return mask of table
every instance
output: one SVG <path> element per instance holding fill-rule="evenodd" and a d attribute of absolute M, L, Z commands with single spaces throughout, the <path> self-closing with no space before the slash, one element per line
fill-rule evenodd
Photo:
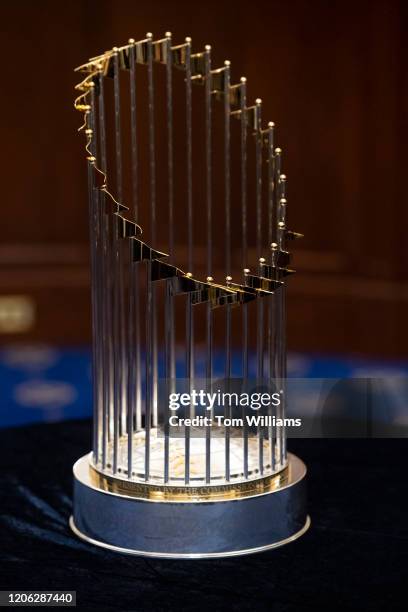
<path fill-rule="evenodd" d="M 402 501 L 407 479 L 406 470 L 408 442 L 403 439 L 324 440 L 290 439 L 288 447 L 305 461 L 309 469 L 309 511 L 312 521 L 311 530 L 298 541 L 274 551 L 241 558 L 195 561 L 154 560 L 115 554 L 83 543 L 72 535 L 67 524 L 71 509 L 72 463 L 90 449 L 91 425 L 87 419 L 49 424 L 40 424 L 0 430 L 1 467 L 0 478 L 1 507 L 0 526 L 0 589 L 77 590 L 77 607 L 89 610 L 223 610 L 276 610 L 280 611 L 325 610 L 399 610 L 402 605 L 399 599 L 408 583 L 408 523 Z"/>

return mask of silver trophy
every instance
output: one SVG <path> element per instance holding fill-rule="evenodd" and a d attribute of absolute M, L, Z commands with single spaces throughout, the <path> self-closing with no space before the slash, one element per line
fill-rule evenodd
<path fill-rule="evenodd" d="M 271 122 L 262 127 L 262 100 L 248 105 L 246 78 L 232 84 L 230 62 L 213 69 L 210 46 L 195 54 L 190 38 L 175 46 L 170 33 L 156 41 L 149 32 L 144 39 L 106 52 L 76 69 L 83 74 L 74 106 L 83 113 L 88 167 L 93 339 L 93 450 L 74 465 L 74 508 L 70 523 L 73 532 L 90 543 L 121 552 L 156 557 L 193 558 L 232 556 L 271 549 L 300 537 L 311 524 L 306 509 L 304 463 L 286 450 L 285 418 L 286 386 L 285 283 L 292 271 L 286 242 L 302 236 L 286 228 L 286 176 L 281 172 L 282 151 L 274 145 L 275 125 Z M 268 407 L 257 425 L 248 424 L 248 410 L 237 403 L 205 405 L 192 401 L 193 392 L 203 388 L 220 398 L 220 366 L 225 396 L 234 397 L 262 382 L 273 389 L 277 403 Z M 190 397 L 178 411 L 168 399 Z"/>

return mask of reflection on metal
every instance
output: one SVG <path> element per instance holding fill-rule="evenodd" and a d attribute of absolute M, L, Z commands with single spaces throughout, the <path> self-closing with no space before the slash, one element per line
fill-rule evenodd
<path fill-rule="evenodd" d="M 238 308 L 241 329 L 242 385 L 249 379 L 252 328 L 256 327 L 256 380 L 268 379 L 281 395 L 281 403 L 277 410 L 269 408 L 269 415 L 284 416 L 286 396 L 285 282 L 293 272 L 287 242 L 302 236 L 286 228 L 286 177 L 282 172 L 282 150 L 275 147 L 275 125 L 271 121 L 263 128 L 261 99 L 249 105 L 246 77 L 233 84 L 230 61 L 214 68 L 210 46 L 193 53 L 191 37 L 176 46 L 169 31 L 162 37 L 156 40 L 150 32 L 141 41 L 129 40 L 126 46 L 113 48 L 76 69 L 84 78 L 77 86 L 76 109 L 82 112 L 88 165 L 92 287 L 94 424 L 91 478 L 77 487 L 81 499 L 75 507 L 75 525 L 83 531 L 84 492 L 87 486 L 117 497 L 120 514 L 120 499 L 128 491 L 145 491 L 144 499 L 158 501 L 178 499 L 175 487 L 185 486 L 183 501 L 193 504 L 214 499 L 225 501 L 284 492 L 289 468 L 284 429 L 272 425 L 256 428 L 255 435 L 245 423 L 238 434 L 225 425 L 221 441 L 206 423 L 203 438 L 198 442 L 189 424 L 184 427 L 182 441 L 174 445 L 169 424 L 169 407 L 159 405 L 159 362 L 161 355 L 170 393 L 176 389 L 176 304 L 183 300 L 185 316 L 184 336 L 185 374 L 191 391 L 197 378 L 198 322 L 200 314 L 205 332 L 204 375 L 208 391 L 215 387 L 214 350 L 218 337 L 216 322 L 220 310 L 223 320 L 224 371 L 228 390 L 232 375 L 233 318 Z M 229 550 L 268 548 L 289 540 L 307 524 L 301 492 L 303 485 L 294 494 L 300 505 L 296 521 L 291 523 L 289 514 L 282 523 L 286 528 L 261 543 L 236 542 L 232 545 L 213 542 L 211 554 L 229 554 Z M 176 265 L 180 226 L 175 206 L 185 207 L 187 260 L 182 268 Z M 221 280 L 214 280 L 216 226 L 222 224 L 224 273 Z M 193 188 L 199 179 L 203 198 L 203 227 L 198 228 L 193 203 Z M 204 239 L 206 279 L 197 277 L 195 242 Z M 235 237 L 232 232 L 232 215 L 240 216 L 239 254 L 241 273 L 234 271 Z M 218 148 L 221 152 L 223 202 L 216 199 L 214 175 Z M 193 121 L 193 88 L 201 85 L 201 127 Z M 185 146 L 184 163 L 178 164 L 180 143 L 174 121 L 182 113 Z M 193 138 L 202 138 L 201 173 L 195 174 L 193 164 Z M 183 72 L 183 110 L 172 101 L 177 82 L 174 70 Z M 248 260 L 249 226 L 254 226 L 256 261 Z M 157 244 L 158 219 L 167 225 L 165 245 Z M 232 136 L 237 131 L 240 163 L 233 165 Z M 198 550 L 192 533 L 179 557 Z M 138 223 L 147 204 L 147 234 Z M 126 205 L 126 173 L 129 168 L 131 196 Z M 169 536 L 164 556 L 177 554 Z M 264 506 L 277 515 L 288 510 L 273 507 L 273 500 Z M 167 195 L 163 200 L 156 185 L 164 180 Z M 142 150 L 139 134 L 144 128 L 148 145 Z M 222 123 L 222 139 L 216 137 L 218 112 Z M 231 187 L 239 184 L 239 200 L 235 203 Z M 183 185 L 183 199 L 175 196 L 179 182 Z M 89 525 L 88 540 L 100 540 Z M 158 107 L 163 111 L 164 123 L 157 124 Z M 196 409 L 191 404 L 185 414 L 192 419 Z M 105 541 L 107 545 L 126 549 L 117 541 Z M 146 180 L 142 181 L 142 163 L 146 159 Z M 228 496 L 219 498 L 220 486 L 228 490 Z M 223 417 L 231 418 L 231 408 L 224 407 Z M 250 177 L 254 176 L 254 193 L 249 193 Z M 164 129 L 166 147 L 158 146 Z M 164 90 L 158 84 L 161 73 L 164 77 Z M 109 111 L 109 91 L 113 100 Z M 147 194 L 141 187 L 147 182 Z"/>

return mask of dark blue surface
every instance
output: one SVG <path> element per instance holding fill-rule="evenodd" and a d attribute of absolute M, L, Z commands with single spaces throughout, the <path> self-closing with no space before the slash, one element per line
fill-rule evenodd
<path fill-rule="evenodd" d="M 91 415 L 92 398 L 91 381 L 91 354 L 89 348 L 64 348 L 48 346 L 10 346 L 0 350 L 0 427 L 39 422 L 50 422 L 87 417 Z M 391 380 L 408 379 L 408 362 L 386 362 L 319 355 L 290 354 L 288 360 L 288 376 L 300 379 L 340 379 L 358 377 L 385 377 Z M 237 352 L 233 356 L 232 372 L 236 376 L 240 376 L 241 354 Z M 217 354 L 214 360 L 215 376 L 222 376 L 223 363 L 221 354 Z M 177 365 L 177 376 L 183 376 L 184 365 L 181 358 Z M 201 369 L 204 362 L 204 355 L 197 355 L 197 370 Z M 295 403 L 294 410 L 301 413 L 304 402 Z M 255 360 L 251 360 L 250 374 L 254 376 Z M 395 403 L 401 403 L 397 388 Z M 402 410 L 397 405 L 397 412 Z"/>
<path fill-rule="evenodd" d="M 304 460 L 308 468 L 308 494 L 311 528 L 302 538 L 287 546 L 253 556 L 201 561 L 153 560 L 117 554 L 79 541 L 69 530 L 68 519 L 71 512 L 72 465 L 77 458 L 89 451 L 91 440 L 91 422 L 83 420 L 51 424 L 39 424 L 0 431 L 2 466 L 0 473 L 0 589 L 37 590 L 77 590 L 77 608 L 82 610 L 155 612 L 183 610 L 192 611 L 321 612 L 389 612 L 406 609 L 406 584 L 408 560 L 408 532 L 403 494 L 406 487 L 406 440 L 290 440 L 289 449 Z"/>
<path fill-rule="evenodd" d="M 50 422 L 90 416 L 91 411 L 92 397 L 90 351 L 86 349 L 61 349 L 45 346 L 39 347 L 9 347 L 0 351 L 0 382 L 1 396 L 0 427 L 37 422 Z"/>

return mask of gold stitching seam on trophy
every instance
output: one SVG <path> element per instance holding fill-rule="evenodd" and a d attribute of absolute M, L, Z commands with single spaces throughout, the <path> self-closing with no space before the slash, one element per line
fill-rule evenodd
<path fill-rule="evenodd" d="M 147 64 L 147 45 L 150 41 L 154 50 L 154 60 L 159 63 L 166 63 L 167 54 L 166 37 L 153 42 L 150 37 L 139 41 L 132 41 L 127 45 L 107 51 L 76 68 L 77 72 L 87 73 L 86 77 L 76 86 L 76 90 L 83 92 L 75 99 L 74 108 L 84 114 L 84 122 L 77 131 L 84 131 L 87 138 L 85 147 L 88 162 L 103 180 L 98 189 L 106 194 L 117 207 L 116 214 L 121 210 L 129 210 L 127 206 L 117 200 L 108 189 L 107 174 L 97 165 L 95 157 L 90 149 L 93 141 L 93 129 L 88 124 L 88 118 L 92 109 L 88 99 L 90 92 L 95 85 L 95 79 L 110 75 L 113 58 L 118 57 L 119 69 L 128 70 L 130 66 L 130 51 L 134 49 L 137 64 Z M 180 269 L 180 274 L 201 287 L 205 286 L 204 290 L 199 291 L 192 286 L 184 293 L 193 292 L 198 294 L 194 304 L 210 301 L 213 308 L 230 304 L 240 304 L 272 293 L 283 283 L 278 280 L 294 272 L 277 266 L 269 267 L 270 278 L 266 278 L 256 275 L 246 275 L 248 289 L 256 289 L 254 294 L 245 295 L 245 285 L 235 286 L 231 283 L 223 285 L 195 280 Z M 258 124 L 257 109 L 262 101 L 258 100 L 256 105 L 245 107 L 245 119 L 255 133 L 267 134 L 274 124 L 269 124 L 265 131 Z M 193 82 L 202 82 L 204 78 L 204 52 L 191 54 L 191 78 Z M 224 94 L 223 83 L 225 66 L 210 71 L 212 93 L 218 99 Z M 185 69 L 185 49 L 188 43 L 170 47 L 174 55 L 173 66 Z M 228 87 L 232 107 L 239 105 L 242 82 Z M 284 227 L 284 233 L 290 238 L 297 238 L 303 236 Z M 242 119 L 242 109 L 230 110 L 230 115 Z M 152 261 L 156 259 L 157 251 L 147 245 Z M 142 233 L 142 228 L 134 222 L 136 233 Z M 275 278 L 271 278 L 271 272 L 275 272 Z M 263 145 L 268 143 L 262 139 Z"/>

